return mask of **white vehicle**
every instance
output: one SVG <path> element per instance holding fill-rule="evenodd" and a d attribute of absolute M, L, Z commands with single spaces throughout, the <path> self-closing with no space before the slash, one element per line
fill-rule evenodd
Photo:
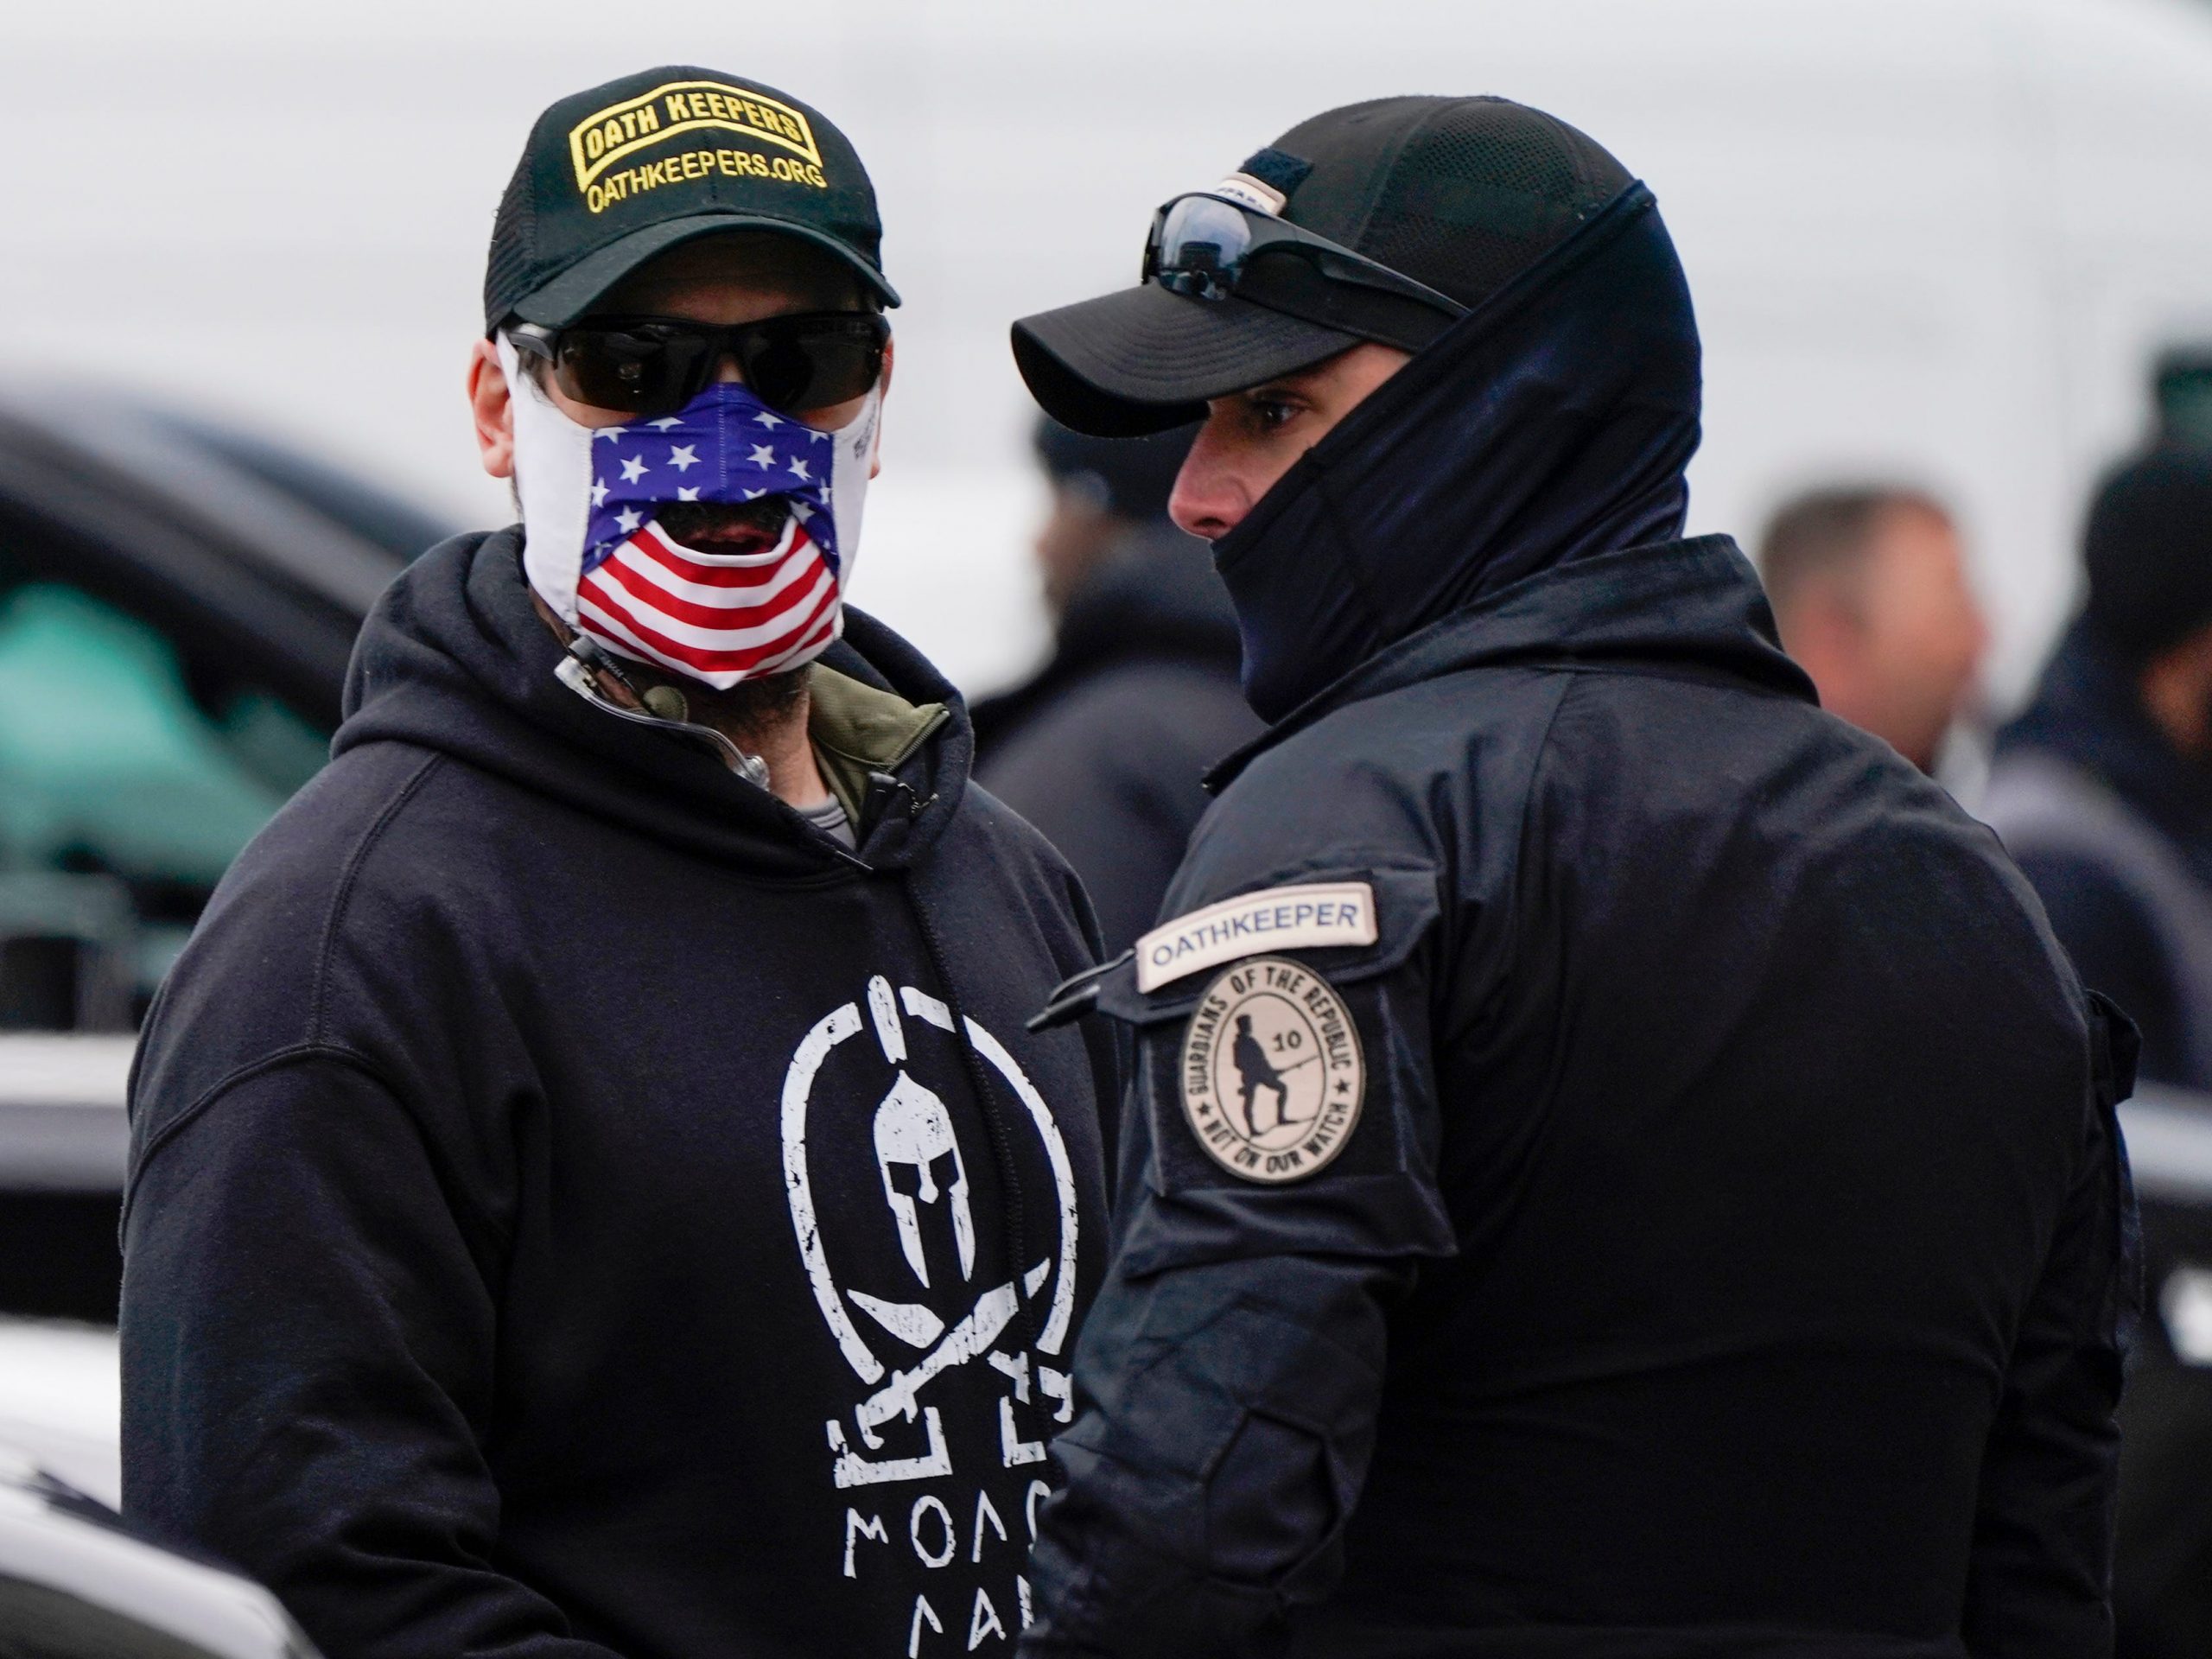
<path fill-rule="evenodd" d="M 162 1548 L 131 1532 L 109 1509 L 3 1449 L 0 1449 L 0 1651 L 19 1659 L 315 1659 L 315 1649 L 267 1591 L 239 1576 Z"/>

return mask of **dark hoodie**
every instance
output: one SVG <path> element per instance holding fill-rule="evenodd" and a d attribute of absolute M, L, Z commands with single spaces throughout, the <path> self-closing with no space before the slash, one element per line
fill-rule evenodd
<path fill-rule="evenodd" d="M 1697 413 L 1695 332 L 1665 231 L 1639 189 L 1445 335 L 1329 435 L 1217 550 L 1243 623 L 1247 690 L 1278 724 L 1228 766 L 1164 913 L 1316 882 L 1364 887 L 1373 943 L 1338 917 L 1338 943 L 1270 946 L 1300 914 L 1286 894 L 1141 940 L 1137 962 L 1196 970 L 1141 991 L 1132 967 L 1104 976 L 1098 1007 L 1137 1032 L 1137 1073 L 1123 1125 L 1113 1263 L 1078 1349 L 1078 1421 L 1055 1445 L 1069 1483 L 1045 1508 L 1027 1653 L 1221 1655 L 1945 1659 L 2107 1652 L 2113 1417 L 2130 1284 L 2113 1101 L 2126 1085 L 2128 1034 L 2078 986 L 2026 886 L 1988 833 L 1885 746 L 1819 711 L 1739 551 L 1724 537 L 1675 542 Z M 1267 1116 L 1314 1127 L 1257 1165 L 1233 1150 Z"/>
<path fill-rule="evenodd" d="M 411 568 L 379 604 L 358 647 L 334 760 L 238 861 L 156 1004 L 134 1078 L 123 1325 L 124 1497 L 131 1514 L 225 1554 L 270 1584 L 333 1657 L 898 1654 L 1012 1641 L 1028 1592 L 1020 1578 L 1072 1332 L 1100 1262 L 1101 1173 L 1093 1103 L 1112 1080 L 1103 1040 L 1022 1030 L 1045 988 L 1090 957 L 1084 901 L 1066 868 L 1013 815 L 966 781 L 969 735 L 957 696 L 907 645 L 861 614 L 816 671 L 816 747 L 861 827 L 855 855 L 680 736 L 621 722 L 555 681 L 558 647 L 531 611 L 513 531 L 446 543 Z"/>
<path fill-rule="evenodd" d="M 975 707 L 980 779 L 1043 833 L 1076 869 L 1097 910 L 1105 951 L 1116 955 L 1150 924 L 1207 802 L 1201 781 L 1210 766 L 1258 734 L 1259 726 L 1238 689 L 1236 621 L 1201 543 L 1164 523 L 1135 530 L 1071 600 L 1048 664 L 1032 681 Z"/>

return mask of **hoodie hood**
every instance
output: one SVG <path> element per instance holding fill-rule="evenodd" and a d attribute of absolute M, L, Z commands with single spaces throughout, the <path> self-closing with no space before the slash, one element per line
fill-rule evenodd
<path fill-rule="evenodd" d="M 1274 721 L 1383 651 L 1491 594 L 1557 565 L 1679 536 L 1688 505 L 1684 470 L 1700 440 L 1700 350 L 1686 281 L 1651 194 L 1639 183 L 1421 353 L 1302 458 L 1213 550 L 1238 614 L 1245 695 L 1261 716 Z"/>
<path fill-rule="evenodd" d="M 626 829 L 766 876 L 817 880 L 851 865 L 788 805 L 731 772 L 705 747 L 674 733 L 632 724 L 597 708 L 555 678 L 563 650 L 534 609 L 521 569 L 522 531 L 512 528 L 454 537 L 423 556 L 389 588 L 366 620 L 350 663 L 334 756 L 365 744 L 396 741 L 447 754 L 534 792 Z M 821 665 L 913 703 L 944 703 L 951 716 L 893 770 L 902 807 L 874 811 L 861 839 L 858 855 L 872 868 L 902 868 L 932 843 L 957 809 L 969 774 L 973 740 L 958 693 L 914 650 L 880 622 L 850 611 L 844 640 L 821 658 Z"/>

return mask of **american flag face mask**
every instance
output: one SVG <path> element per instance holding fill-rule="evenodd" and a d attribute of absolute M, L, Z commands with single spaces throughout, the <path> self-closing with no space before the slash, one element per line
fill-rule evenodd
<path fill-rule="evenodd" d="M 795 669 L 817 658 L 842 632 L 842 604 L 877 440 L 880 393 L 871 391 L 857 418 L 834 433 L 817 430 L 771 409 L 739 382 L 715 382 L 677 413 L 620 427 L 585 428 L 556 408 L 504 337 L 497 344 L 513 398 L 516 478 L 525 531 L 524 565 L 531 586 L 571 626 L 620 656 L 659 665 L 717 688 Z M 659 525 L 658 510 L 681 502 L 741 504 L 771 496 L 784 498 L 790 511 L 775 545 L 754 553 L 715 553 L 683 547 Z"/>

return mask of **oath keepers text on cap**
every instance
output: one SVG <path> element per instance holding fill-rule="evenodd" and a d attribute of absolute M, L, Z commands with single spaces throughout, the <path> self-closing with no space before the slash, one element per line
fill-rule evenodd
<path fill-rule="evenodd" d="M 690 80 L 667 84 L 595 111 L 572 128 L 568 139 L 578 187 L 593 214 L 637 193 L 715 175 L 764 179 L 828 188 L 812 129 L 803 113 L 774 99 L 711 81 Z M 639 152 L 683 132 L 725 130 L 790 152 L 769 156 L 753 150 L 714 147 L 690 149 L 673 156 L 622 165 Z"/>

